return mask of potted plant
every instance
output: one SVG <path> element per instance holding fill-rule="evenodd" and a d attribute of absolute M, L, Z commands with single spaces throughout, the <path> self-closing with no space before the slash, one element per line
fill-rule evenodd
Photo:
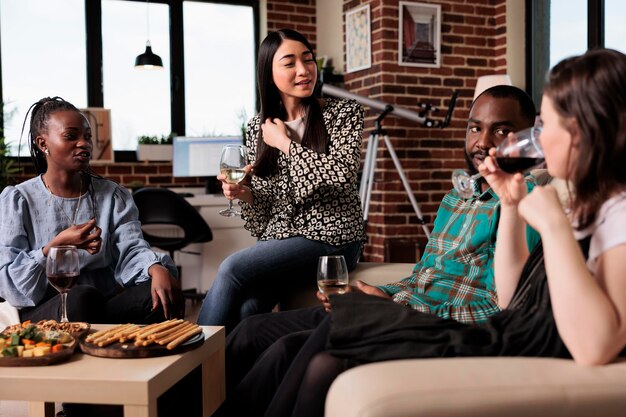
<path fill-rule="evenodd" d="M 14 166 L 13 167 L 14 161 L 8 157 L 8 145 L 6 144 L 4 136 L 0 132 L 0 192 L 7 186 L 13 184 L 13 176 L 20 170 Z"/>
<path fill-rule="evenodd" d="M 169 136 L 161 135 L 161 137 L 143 135 L 138 138 L 137 159 L 140 161 L 171 161 L 173 153 L 172 148 L 173 138 L 176 134 L 172 132 Z"/>

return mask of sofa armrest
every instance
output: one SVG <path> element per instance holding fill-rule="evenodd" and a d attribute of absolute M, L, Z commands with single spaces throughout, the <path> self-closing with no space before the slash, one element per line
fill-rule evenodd
<path fill-rule="evenodd" d="M 399 417 L 418 416 L 441 417 L 508 417 L 547 416 L 556 417 L 623 416 L 626 408 L 626 361 L 595 367 L 578 366 L 571 360 L 548 358 L 485 357 L 481 358 L 448 358 L 403 360 L 375 363 L 356 367 L 343 373 L 334 381 L 327 396 L 325 417 Z"/>
<path fill-rule="evenodd" d="M 413 263 L 384 263 L 362 262 L 357 264 L 355 270 L 351 271 L 349 275 L 351 284 L 354 284 L 356 280 L 361 280 L 371 285 L 381 285 L 396 282 L 411 275 L 414 265 Z M 313 278 L 310 281 L 293 290 L 286 298 L 281 299 L 280 304 L 280 310 L 286 310 L 315 306 L 319 306 L 320 304 L 315 295 L 317 291 L 317 284 Z"/>

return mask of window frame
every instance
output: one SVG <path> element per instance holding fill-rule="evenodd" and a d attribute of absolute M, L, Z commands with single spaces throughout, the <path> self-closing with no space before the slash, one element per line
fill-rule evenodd
<path fill-rule="evenodd" d="M 525 59 L 526 63 L 525 68 L 527 90 L 536 103 L 540 103 L 545 75 L 549 68 L 550 52 L 550 0 L 526 0 L 525 15 L 526 26 L 525 31 L 526 50 Z M 605 0 L 587 0 L 587 49 L 605 47 Z"/>
<path fill-rule="evenodd" d="M 185 96 L 183 2 L 187 1 L 244 6 L 252 7 L 253 11 L 254 50 L 255 60 L 258 53 L 260 20 L 259 0 L 150 0 L 150 2 L 169 5 L 170 62 L 171 131 L 184 136 L 186 132 L 185 119 Z M 104 103 L 103 84 L 102 8 L 102 0 L 84 0 L 85 6 L 86 60 L 87 100 L 87 107 L 103 107 Z M 0 102 L 3 101 L 2 74 L 2 55 L 0 49 Z M 4 115 L 0 111 L 0 129 L 4 127 Z M 146 0 L 121 0 L 125 1 L 133 1 L 146 4 Z M 138 48 L 143 46 L 138 44 Z"/>

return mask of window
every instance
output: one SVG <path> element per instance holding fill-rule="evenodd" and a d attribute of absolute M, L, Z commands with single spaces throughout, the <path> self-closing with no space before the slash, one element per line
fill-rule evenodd
<path fill-rule="evenodd" d="M 626 52 L 626 25 L 626 3 L 622 0 L 526 0 L 526 40 L 527 50 L 526 61 L 526 86 L 536 103 L 540 102 L 545 75 L 550 68 L 566 57 L 584 53 L 588 48 L 605 47 L 617 49 Z"/>
<path fill-rule="evenodd" d="M 584 53 L 587 49 L 587 40 L 588 36 L 587 25 L 587 0 L 551 0 L 550 7 L 550 57 L 549 66 L 550 68 L 563 59 L 569 56 L 578 55 Z"/>
<path fill-rule="evenodd" d="M 2 100 L 5 114 L 4 133 L 11 155 L 18 155 L 18 147 L 22 125 L 27 111 L 34 102 L 45 96 L 59 96 L 80 107 L 87 107 L 85 34 L 85 15 L 84 0 L 1 0 L 0 5 L 0 26 L 2 70 Z M 28 127 L 26 125 L 20 155 L 29 156 L 27 135 Z M 53 23 L 50 16 L 55 16 Z"/>
<path fill-rule="evenodd" d="M 156 0 L 146 1 L 122 0 L 0 0 L 0 23 L 2 76 L 0 90 L 5 107 L 4 130 L 12 155 L 16 155 L 20 129 L 26 111 L 33 102 L 46 95 L 59 95 L 79 107 L 105 107 L 111 109 L 112 140 L 115 150 L 136 150 L 137 137 L 142 135 L 159 136 L 174 132 L 180 135 L 232 135 L 241 133 L 240 126 L 255 112 L 255 59 L 258 40 L 258 0 Z M 135 57 L 144 51 L 148 36 L 155 53 L 163 59 L 164 69 L 153 71 L 135 70 L 134 63 Z M 28 155 L 27 148 L 23 147 L 20 155 Z M 149 10 L 149 35 L 147 24 Z"/>
<path fill-rule="evenodd" d="M 244 28 L 253 28 L 253 14 L 251 8 L 187 1 L 183 4 L 185 56 L 185 86 L 186 136 L 240 135 L 242 125 L 253 115 L 255 102 L 254 33 Z"/>
<path fill-rule="evenodd" d="M 123 150 L 136 149 L 138 137 L 143 135 L 152 136 L 170 135 L 171 129 L 170 65 L 169 14 L 169 6 L 164 4 L 142 3 L 119 0 L 103 0 L 102 5 L 103 91 L 105 108 L 111 109 L 112 139 L 114 149 Z M 151 41 L 153 52 L 162 58 L 164 67 L 157 70 L 140 70 L 133 68 L 136 56 L 144 52 L 147 38 Z M 147 17 L 149 17 L 149 33 L 147 33 Z"/>
<path fill-rule="evenodd" d="M 605 0 L 605 46 L 626 53 L 626 3 L 622 0 Z"/>

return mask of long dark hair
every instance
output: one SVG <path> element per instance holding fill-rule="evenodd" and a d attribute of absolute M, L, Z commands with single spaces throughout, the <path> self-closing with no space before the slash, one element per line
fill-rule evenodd
<path fill-rule="evenodd" d="M 260 45 L 257 66 L 257 74 L 261 106 L 260 117 L 261 124 L 268 118 L 278 118 L 286 121 L 287 114 L 280 97 L 279 91 L 273 81 L 272 63 L 275 53 L 285 39 L 293 40 L 304 44 L 315 58 L 312 46 L 305 37 L 296 31 L 289 29 L 281 29 L 269 33 Z M 326 153 L 328 145 L 328 135 L 324 123 L 320 104 L 318 100 L 318 94 L 314 94 L 302 100 L 305 111 L 305 128 L 301 144 L 319 153 Z M 265 144 L 262 137 L 262 130 L 259 130 L 258 136 L 256 158 L 254 169 L 255 174 L 262 177 L 266 177 L 276 173 L 279 154 L 279 150 Z M 319 86 L 319 79 L 315 83 Z"/>
<path fill-rule="evenodd" d="M 618 51 L 607 49 L 594 49 L 582 55 L 565 59 L 555 66 L 548 75 L 544 94 L 551 99 L 558 114 L 563 118 L 573 118 L 576 122 L 580 135 L 577 160 L 571 164 L 567 176 L 574 188 L 572 207 L 582 230 L 593 222 L 601 205 L 617 191 L 626 189 L 626 55 Z"/>

